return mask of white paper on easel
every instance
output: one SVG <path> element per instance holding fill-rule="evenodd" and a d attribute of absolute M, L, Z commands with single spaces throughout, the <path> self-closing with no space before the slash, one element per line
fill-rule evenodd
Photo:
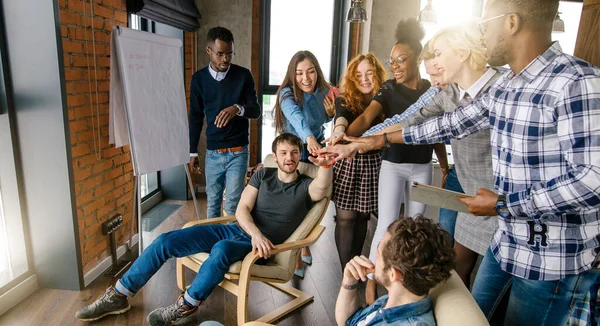
<path fill-rule="evenodd" d="M 121 27 L 114 27 L 111 38 L 111 83 L 109 129 L 110 141 L 119 147 L 130 143 L 135 176 L 186 164 L 189 160 L 188 145 L 188 124 L 184 82 L 181 40 Z"/>
<path fill-rule="evenodd" d="M 414 182 L 410 194 L 410 200 L 420 202 L 429 205 L 447 209 L 470 214 L 470 213 L 466 205 L 457 200 L 457 197 L 471 197 L 465 194 L 452 191 L 432 186 Z"/>

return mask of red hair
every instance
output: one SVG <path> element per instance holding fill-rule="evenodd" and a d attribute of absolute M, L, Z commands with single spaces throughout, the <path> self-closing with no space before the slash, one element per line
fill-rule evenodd
<path fill-rule="evenodd" d="M 364 95 L 359 88 L 360 81 L 356 78 L 358 67 L 361 62 L 365 59 L 373 68 L 373 80 L 374 86 L 369 98 L 372 98 L 386 80 L 386 70 L 374 54 L 370 53 L 366 54 L 362 54 L 355 57 L 349 62 L 346 72 L 342 79 L 340 87 L 340 96 L 342 99 L 345 107 L 352 112 L 356 116 L 360 116 L 368 104 L 363 103 Z"/>

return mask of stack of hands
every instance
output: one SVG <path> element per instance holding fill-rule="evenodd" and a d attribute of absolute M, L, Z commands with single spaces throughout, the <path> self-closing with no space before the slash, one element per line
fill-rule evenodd
<path fill-rule="evenodd" d="M 353 137 L 347 135 L 343 133 L 336 133 L 322 143 L 328 143 L 328 146 L 315 151 L 317 155 L 327 157 L 335 162 L 345 159 L 353 159 L 356 153 L 364 153 L 372 150 L 379 149 L 385 146 L 383 136 Z"/>

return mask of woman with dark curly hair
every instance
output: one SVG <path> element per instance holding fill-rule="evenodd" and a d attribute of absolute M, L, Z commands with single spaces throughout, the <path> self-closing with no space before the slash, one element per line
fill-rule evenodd
<path fill-rule="evenodd" d="M 428 292 L 438 284 L 450 278 L 455 256 L 451 246 L 449 234 L 429 219 L 419 216 L 413 219 L 406 217 L 395 221 L 388 228 L 376 251 L 376 260 L 372 261 L 363 256 L 356 256 L 345 267 L 341 286 L 336 303 L 335 315 L 338 325 L 358 326 L 363 325 L 436 325 Z M 367 273 L 373 273 L 376 281 L 388 290 L 388 295 L 383 296 L 369 306 L 361 309 L 361 304 L 356 289 L 359 280 L 366 280 Z"/>
<path fill-rule="evenodd" d="M 367 225 L 370 214 L 377 212 L 377 192 L 379 172 L 381 164 L 381 150 L 356 155 L 355 159 L 339 161 L 334 166 L 334 176 L 332 200 L 335 204 L 336 212 L 335 240 L 342 269 L 351 258 L 361 253 L 367 230 Z M 370 53 L 365 55 L 359 55 L 350 61 L 340 86 L 340 95 L 336 101 L 336 116 L 332 139 L 344 134 L 347 127 L 359 116 L 363 113 L 377 91 L 386 79 L 386 71 L 374 54 Z M 380 119 L 376 119 L 373 124 L 379 123 Z"/>
<path fill-rule="evenodd" d="M 374 261 L 377 248 L 388 226 L 400 216 L 401 206 L 404 202 L 404 216 L 413 216 L 424 213 L 427 205 L 417 202 L 408 201 L 412 183 L 432 184 L 432 167 L 431 160 L 434 147 L 442 165 L 447 166 L 445 144 L 414 146 L 390 144 L 383 150 L 378 186 L 378 223 L 374 234 L 369 258 Z M 391 51 L 390 58 L 387 62 L 394 77 L 384 83 L 374 97 L 370 104 L 365 110 L 346 130 L 346 135 L 357 136 L 368 130 L 374 121 L 382 115 L 388 117 L 402 113 L 414 103 L 430 86 L 430 82 L 420 77 L 418 66 L 421 53 L 423 49 L 421 41 L 425 33 L 419 23 L 413 18 L 399 21 L 396 31 L 396 42 Z M 367 284 L 366 299 L 369 304 L 373 303 L 377 296 L 375 282 L 371 278 Z"/>

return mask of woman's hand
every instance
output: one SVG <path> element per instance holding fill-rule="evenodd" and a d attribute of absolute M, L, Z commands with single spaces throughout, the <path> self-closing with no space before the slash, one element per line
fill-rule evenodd
<path fill-rule="evenodd" d="M 441 187 L 444 188 L 445 188 L 447 177 L 449 173 L 450 170 L 449 167 L 441 167 L 442 177 Z"/>
<path fill-rule="evenodd" d="M 319 143 L 314 136 L 308 136 L 306 140 L 308 153 L 309 152 L 312 155 L 316 153 L 316 151 L 317 151 L 323 147 L 319 144 Z"/>
<path fill-rule="evenodd" d="M 344 131 L 338 130 L 334 130 L 334 131 L 331 137 L 328 138 L 321 142 L 321 144 L 326 144 L 326 142 L 329 146 L 333 146 L 337 144 L 336 143 L 343 139 L 345 135 Z"/>
<path fill-rule="evenodd" d="M 333 117 L 335 114 L 336 107 L 335 106 L 335 99 L 332 99 L 328 96 L 326 96 L 323 102 L 323 104 L 325 108 L 326 113 L 329 117 Z"/>

